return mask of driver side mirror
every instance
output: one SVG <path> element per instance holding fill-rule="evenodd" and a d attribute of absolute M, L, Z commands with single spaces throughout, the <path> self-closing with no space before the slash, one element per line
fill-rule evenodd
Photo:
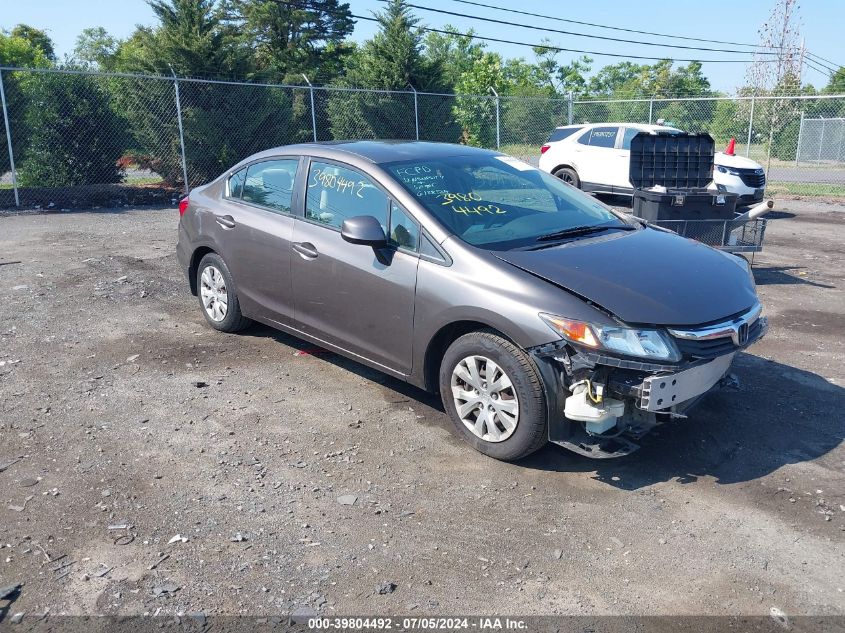
<path fill-rule="evenodd" d="M 341 238 L 350 243 L 370 246 L 376 249 L 387 247 L 387 237 L 380 223 L 375 217 L 362 215 L 349 218 L 343 221 L 341 229 Z"/>

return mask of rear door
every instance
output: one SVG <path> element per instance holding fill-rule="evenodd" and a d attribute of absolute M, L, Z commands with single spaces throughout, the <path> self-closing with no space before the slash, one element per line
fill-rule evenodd
<path fill-rule="evenodd" d="M 410 373 L 412 365 L 412 339 L 420 228 L 412 216 L 393 201 L 383 188 L 367 175 L 347 165 L 331 161 L 312 159 L 305 189 L 305 214 L 295 222 L 291 260 L 296 327 L 306 333 L 403 374 Z M 372 247 L 348 243 L 342 239 L 340 231 L 344 219 L 369 214 L 379 220 L 391 241 L 385 261 L 380 261 Z"/>
<path fill-rule="evenodd" d="M 611 166 L 615 153 L 616 140 L 619 130 L 618 126 L 601 126 L 588 129 L 577 138 L 573 147 L 573 151 L 577 162 L 575 166 L 582 184 L 582 188 L 588 189 L 597 189 L 610 192 L 614 181 L 614 171 Z"/>
<path fill-rule="evenodd" d="M 249 164 L 230 177 L 220 211 L 215 218 L 223 247 L 221 253 L 231 272 L 242 302 L 248 313 L 290 325 L 293 318 L 293 302 L 291 280 L 291 241 L 293 234 L 294 184 L 300 161 L 300 157 L 280 157 Z"/>
<path fill-rule="evenodd" d="M 619 143 L 619 147 L 615 150 L 611 168 L 613 173 L 612 182 L 615 193 L 632 193 L 633 188 L 630 179 L 630 154 L 631 140 L 642 130 L 631 127 L 624 127 L 620 136 Z"/>

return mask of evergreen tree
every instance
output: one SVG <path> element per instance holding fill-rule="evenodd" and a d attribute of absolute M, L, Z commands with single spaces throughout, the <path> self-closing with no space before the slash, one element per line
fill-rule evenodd
<path fill-rule="evenodd" d="M 349 60 L 345 75 L 336 83 L 341 86 L 391 91 L 407 91 L 406 95 L 382 93 L 362 93 L 354 92 L 335 94 L 330 97 L 327 108 L 333 138 L 414 138 L 415 128 L 413 98 L 410 87 L 420 91 L 440 92 L 444 89 L 440 64 L 423 56 L 422 30 L 418 27 L 419 19 L 413 16 L 404 0 L 392 0 L 384 12 L 376 14 L 379 24 L 379 32 L 370 40 L 364 43 Z M 420 137 L 457 140 L 459 133 L 448 109 L 443 107 L 443 98 L 424 97 L 419 99 Z"/>
<path fill-rule="evenodd" d="M 291 99 L 288 91 L 260 86 L 243 86 L 186 81 L 180 81 L 180 103 L 182 112 L 188 177 L 191 185 L 208 181 L 239 160 L 261 149 L 301 140 L 300 129 L 291 127 Z M 120 45 L 115 66 L 119 70 L 169 75 L 174 71 L 178 76 L 248 78 L 253 71 L 251 51 L 242 45 L 215 0 L 153 0 L 149 3 L 160 22 L 155 28 L 139 28 L 131 38 Z M 173 81 L 120 79 L 116 81 L 115 95 L 131 124 L 136 142 L 133 151 L 149 162 L 166 181 L 174 184 L 183 181 Z"/>
<path fill-rule="evenodd" d="M 273 80 L 287 82 L 302 80 L 299 74 L 306 74 L 313 83 L 325 83 L 332 79 L 344 57 L 352 48 L 343 45 L 344 39 L 352 33 L 354 23 L 351 17 L 348 3 L 342 3 L 338 0 L 310 0 L 308 4 L 286 0 L 227 0 L 225 7 L 226 20 L 238 31 L 241 45 L 254 50 L 256 68 L 263 75 Z"/>

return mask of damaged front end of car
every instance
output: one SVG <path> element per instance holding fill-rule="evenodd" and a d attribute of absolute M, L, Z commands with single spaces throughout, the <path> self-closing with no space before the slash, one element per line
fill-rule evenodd
<path fill-rule="evenodd" d="M 548 387 L 547 399 L 550 441 L 582 455 L 593 458 L 610 458 L 628 455 L 639 448 L 638 440 L 658 425 L 683 417 L 707 393 L 721 388 L 738 386 L 738 381 L 729 371 L 735 354 L 761 339 L 767 333 L 768 323 L 758 303 L 750 309 L 717 322 L 695 327 L 638 329 L 625 326 L 611 327 L 578 322 L 547 314 L 540 315 L 552 329 L 561 335 L 561 340 L 529 349 Z"/>

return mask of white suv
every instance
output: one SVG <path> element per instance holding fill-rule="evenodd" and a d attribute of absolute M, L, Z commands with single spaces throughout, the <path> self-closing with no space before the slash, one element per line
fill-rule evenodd
<path fill-rule="evenodd" d="M 634 194 L 629 178 L 630 146 L 633 137 L 641 131 L 653 134 L 682 132 L 676 128 L 657 125 L 626 123 L 602 123 L 562 126 L 555 129 L 541 149 L 540 168 L 585 191 L 629 195 Z M 766 179 L 762 166 L 747 158 L 716 151 L 714 159 L 714 182 L 708 187 L 718 191 L 739 194 L 738 205 L 755 204 L 763 199 Z"/>

